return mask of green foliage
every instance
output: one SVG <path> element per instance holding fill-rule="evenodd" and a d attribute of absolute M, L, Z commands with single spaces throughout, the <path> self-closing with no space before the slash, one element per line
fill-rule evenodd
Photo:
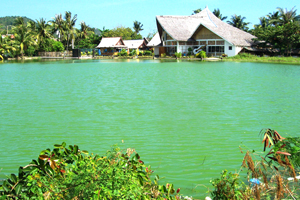
<path fill-rule="evenodd" d="M 288 23 L 281 26 L 270 26 L 265 28 L 261 27 L 256 27 L 251 33 L 257 37 L 254 41 L 260 41 L 259 46 L 265 48 L 270 48 L 270 44 L 272 48 L 279 49 L 281 53 L 285 53 L 286 55 L 290 54 L 292 49 L 299 48 L 300 46 L 300 25 L 297 23 Z"/>
<path fill-rule="evenodd" d="M 221 173 L 221 177 L 213 180 L 211 182 L 214 188 L 214 190 L 211 194 L 212 198 L 215 200 L 222 200 L 233 199 L 231 200 L 238 199 L 242 199 L 244 195 L 246 187 L 245 183 L 241 180 L 239 174 L 234 174 L 230 173 L 229 174 L 227 170 L 225 170 Z"/>
<path fill-rule="evenodd" d="M 136 50 L 132 50 L 129 55 L 130 56 L 136 56 L 137 54 Z"/>
<path fill-rule="evenodd" d="M 138 33 L 137 33 L 130 28 L 128 26 L 127 28 L 122 26 L 119 27 L 117 27 L 111 30 L 109 30 L 103 33 L 102 36 L 105 37 L 122 37 L 123 40 L 142 39 L 142 35 L 141 35 Z"/>
<path fill-rule="evenodd" d="M 245 17 L 240 16 L 242 15 L 238 15 L 234 14 L 236 15 L 232 15 L 230 21 L 227 21 L 227 23 L 235 27 L 244 31 L 248 31 L 249 28 L 247 27 L 250 23 L 249 22 L 245 22 L 243 21 L 247 18 Z"/>
<path fill-rule="evenodd" d="M 27 49 L 26 51 L 25 49 L 25 55 L 29 56 L 33 56 L 35 52 L 35 48 L 33 46 L 29 46 Z"/>
<path fill-rule="evenodd" d="M 118 56 L 128 56 L 127 50 L 126 49 L 122 49 L 118 54 Z"/>
<path fill-rule="evenodd" d="M 150 176 L 153 172 L 148 165 L 148 168 L 133 149 L 128 149 L 125 153 L 115 146 L 104 156 L 89 154 L 85 151 L 80 150 L 78 146 L 67 145 L 63 143 L 60 145 L 54 145 L 55 147 L 52 151 L 49 149 L 43 150 L 37 160 L 33 160 L 29 165 L 19 168 L 18 176 L 13 174 L 7 178 L 0 187 L 0 196 L 5 197 L 5 195 L 9 196 L 14 199 L 18 198 L 23 199 L 163 199 L 175 199 L 178 194 L 179 190 L 175 191 L 173 184 L 161 185 L 158 184 L 159 178 L 157 175 L 152 183 Z"/>
<path fill-rule="evenodd" d="M 52 44 L 52 50 L 56 52 L 63 52 L 64 51 L 64 47 L 62 43 L 59 41 L 54 41 Z"/>
<path fill-rule="evenodd" d="M 9 27 L 13 25 L 14 25 L 15 21 L 18 17 L 21 17 L 19 16 L 7 16 L 5 17 L 0 17 L 0 25 L 3 25 L 1 26 L 0 27 L 0 31 L 5 31 L 5 35 L 6 34 L 7 28 L 7 26 L 9 26 L 8 29 L 9 33 L 11 33 L 10 31 L 12 27 Z M 23 17 L 25 22 L 26 23 L 30 21 L 35 22 L 31 19 L 26 17 Z"/>
<path fill-rule="evenodd" d="M 266 62 L 283 63 L 293 63 L 300 64 L 300 58 L 288 57 L 260 57 L 252 54 L 246 53 L 241 53 L 237 55 L 232 57 L 225 58 L 225 60 L 230 61 L 235 61 L 260 62 Z"/>
<path fill-rule="evenodd" d="M 162 58 L 166 58 L 166 53 L 162 53 L 161 56 Z"/>
<path fill-rule="evenodd" d="M 205 51 L 201 51 L 195 55 L 197 56 L 195 57 L 200 58 L 206 58 L 207 56 L 206 57 L 206 52 Z"/>
<path fill-rule="evenodd" d="M 64 47 L 62 43 L 58 41 L 56 41 L 52 39 L 45 39 L 40 43 L 38 51 L 39 49 L 39 51 L 52 52 L 59 52 L 64 51 Z"/>
<path fill-rule="evenodd" d="M 182 53 L 180 51 L 179 53 L 175 52 L 174 54 L 176 58 L 181 58 L 182 57 Z"/>
<path fill-rule="evenodd" d="M 151 56 L 152 54 L 152 52 L 148 50 L 144 50 L 146 51 L 143 51 L 143 55 L 146 56 Z"/>

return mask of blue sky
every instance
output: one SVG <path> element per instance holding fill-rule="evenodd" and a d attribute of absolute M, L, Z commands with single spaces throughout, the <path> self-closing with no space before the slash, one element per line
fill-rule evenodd
<path fill-rule="evenodd" d="M 300 0 L 288 0 L 284 1 L 274 0 L 233 0 L 229 1 L 219 0 L 138 0 L 74 0 L 70 1 L 62 0 L 59 1 L 55 0 L 26 0 L 9 0 L 2 4 L 0 8 L 0 17 L 7 16 L 25 16 L 35 20 L 43 17 L 49 20 L 57 14 L 62 13 L 66 11 L 70 11 L 74 14 L 78 14 L 77 27 L 79 27 L 79 22 L 84 21 L 92 27 L 101 28 L 105 27 L 111 29 L 118 26 L 133 27 L 133 21 L 137 20 L 143 24 L 144 30 L 140 33 L 146 37 L 148 33 L 156 30 L 156 26 L 155 15 L 191 15 L 192 11 L 199 8 L 205 8 L 207 6 L 212 12 L 215 8 L 219 8 L 223 16 L 228 16 L 228 20 L 231 15 L 237 14 L 246 17 L 246 22 L 252 22 L 249 26 L 251 28 L 259 22 L 258 18 L 276 10 L 277 7 L 287 8 L 289 10 L 296 5 L 295 9 L 298 9 L 297 13 L 300 14 Z"/>

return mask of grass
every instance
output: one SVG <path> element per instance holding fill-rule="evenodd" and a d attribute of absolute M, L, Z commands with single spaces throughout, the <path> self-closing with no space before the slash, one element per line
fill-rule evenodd
<path fill-rule="evenodd" d="M 296 64 L 300 64 L 300 57 L 261 57 L 254 55 L 246 53 L 242 53 L 235 56 L 222 59 L 225 61 L 237 61 L 254 62 L 260 62 L 277 63 L 281 63 Z"/>

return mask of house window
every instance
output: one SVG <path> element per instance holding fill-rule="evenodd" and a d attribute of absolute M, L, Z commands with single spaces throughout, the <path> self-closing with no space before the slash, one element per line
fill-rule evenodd
<path fill-rule="evenodd" d="M 224 53 L 224 46 L 208 46 L 208 52 L 211 53 L 216 53 L 214 52 L 220 53 Z"/>
<path fill-rule="evenodd" d="M 232 50 L 232 46 L 229 46 L 229 50 Z"/>
<path fill-rule="evenodd" d="M 215 41 L 208 41 L 208 45 L 215 45 Z"/>
<path fill-rule="evenodd" d="M 216 45 L 224 45 L 224 41 L 216 41 Z"/>
<path fill-rule="evenodd" d="M 206 45 L 206 41 L 200 41 L 200 45 Z"/>

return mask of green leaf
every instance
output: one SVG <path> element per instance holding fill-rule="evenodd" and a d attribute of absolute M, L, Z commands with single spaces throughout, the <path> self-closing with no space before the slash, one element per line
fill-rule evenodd
<path fill-rule="evenodd" d="M 66 145 L 65 141 L 64 143 L 63 141 L 62 146 L 65 147 Z"/>
<path fill-rule="evenodd" d="M 5 180 L 2 186 L 5 192 L 6 191 L 7 192 L 11 190 L 7 187 L 7 182 Z"/>
<path fill-rule="evenodd" d="M 19 195 L 21 191 L 22 187 L 19 183 L 15 188 L 16 194 L 17 195 Z"/>
<path fill-rule="evenodd" d="M 84 150 L 80 151 L 85 154 L 88 154 L 88 151 Z"/>
<path fill-rule="evenodd" d="M 78 146 L 76 145 L 74 145 L 73 153 L 76 154 L 78 153 Z"/>
<path fill-rule="evenodd" d="M 18 180 L 15 174 L 11 174 L 11 178 L 14 183 L 16 183 Z"/>
<path fill-rule="evenodd" d="M 59 148 L 63 148 L 63 146 L 59 144 L 55 144 L 54 147 Z"/>

